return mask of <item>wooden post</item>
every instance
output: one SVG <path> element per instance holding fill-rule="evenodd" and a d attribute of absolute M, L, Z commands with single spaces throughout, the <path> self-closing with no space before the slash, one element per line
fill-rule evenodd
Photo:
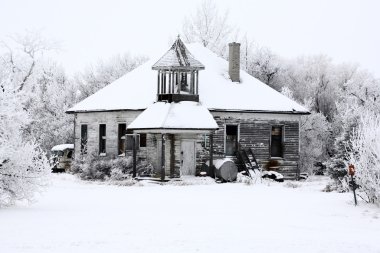
<path fill-rule="evenodd" d="M 157 95 L 160 94 L 160 71 L 158 71 L 157 84 Z"/>
<path fill-rule="evenodd" d="M 175 175 L 175 136 L 174 134 L 170 134 L 170 176 L 172 179 Z"/>
<path fill-rule="evenodd" d="M 161 71 L 161 94 L 165 93 L 164 92 L 164 71 Z"/>
<path fill-rule="evenodd" d="M 209 168 L 210 176 L 213 177 L 215 176 L 213 162 L 213 134 L 212 132 L 209 136 L 210 145 L 209 150 L 210 160 L 209 164 Z"/>
<path fill-rule="evenodd" d="M 195 94 L 198 95 L 199 83 L 199 78 L 198 77 L 199 73 L 200 72 L 196 71 L 196 83 L 195 88 L 196 86 Z"/>
<path fill-rule="evenodd" d="M 136 167 L 137 159 L 136 159 L 137 157 L 136 152 L 137 154 L 136 149 L 136 143 L 137 145 L 136 139 L 137 135 L 135 134 L 134 134 L 132 139 L 133 141 L 132 140 L 133 144 L 132 142 L 133 148 L 133 178 L 137 177 L 136 176 Z"/>
<path fill-rule="evenodd" d="M 180 72 L 178 70 L 177 75 L 177 93 L 180 94 L 181 88 Z"/>
<path fill-rule="evenodd" d="M 171 92 L 172 90 L 172 73 L 173 72 L 169 71 L 169 86 L 168 93 L 173 93 Z"/>
<path fill-rule="evenodd" d="M 164 134 L 162 134 L 161 137 L 161 181 L 164 181 L 165 179 L 165 151 Z"/>
<path fill-rule="evenodd" d="M 194 94 L 194 71 L 191 71 L 190 74 L 190 94 Z"/>
<path fill-rule="evenodd" d="M 354 198 L 354 202 L 356 207 L 357 205 L 357 201 L 356 194 L 355 189 L 356 191 L 356 183 L 354 179 L 354 177 L 355 176 L 351 175 L 351 181 L 353 190 Z"/>
<path fill-rule="evenodd" d="M 172 84 L 172 88 L 171 93 L 173 94 L 174 93 L 175 81 L 175 75 L 174 71 L 171 72 Z"/>
<path fill-rule="evenodd" d="M 172 78 L 172 88 L 171 93 L 173 94 L 174 93 L 175 85 L 175 73 L 176 72 L 172 71 L 172 76 L 171 74 Z"/>

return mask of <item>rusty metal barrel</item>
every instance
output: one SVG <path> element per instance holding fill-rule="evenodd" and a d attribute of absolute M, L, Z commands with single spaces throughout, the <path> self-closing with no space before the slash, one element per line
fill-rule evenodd
<path fill-rule="evenodd" d="M 236 180 L 238 171 L 237 167 L 233 161 L 227 158 L 222 159 L 214 160 L 215 172 L 215 176 L 220 179 L 224 181 L 231 182 Z"/>

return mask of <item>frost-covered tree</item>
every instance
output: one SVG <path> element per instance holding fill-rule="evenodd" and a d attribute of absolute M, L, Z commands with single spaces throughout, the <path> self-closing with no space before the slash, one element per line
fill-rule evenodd
<path fill-rule="evenodd" d="M 299 164 L 301 172 L 307 172 L 312 175 L 316 169 L 315 165 L 317 162 L 321 162 L 325 161 L 328 157 L 327 150 L 327 146 L 331 137 L 330 133 L 331 125 L 323 114 L 312 110 L 310 108 L 313 102 L 309 99 L 302 103 L 305 107 L 310 109 L 311 115 L 302 116 L 300 120 L 300 159 Z M 284 86 L 281 93 L 289 98 L 294 99 L 292 90 Z"/>
<path fill-rule="evenodd" d="M 252 53 L 251 52 L 251 57 L 247 60 L 247 64 L 246 68 L 248 73 L 260 80 L 271 87 L 277 90 L 281 89 L 277 80 L 281 70 L 281 63 L 279 57 L 275 54 L 268 48 L 264 47 L 256 47 Z"/>
<path fill-rule="evenodd" d="M 78 73 L 75 77 L 75 82 L 78 87 L 80 95 L 80 100 L 85 98 L 93 94 L 107 85 L 139 66 L 143 63 L 147 61 L 148 58 L 143 56 L 136 56 L 134 57 L 128 54 L 123 54 L 121 55 L 117 55 L 111 58 L 107 61 L 100 61 L 97 65 L 89 67 L 82 73 Z"/>
<path fill-rule="evenodd" d="M 360 70 L 355 66 L 346 67 L 341 69 L 344 82 L 341 87 L 341 94 L 337 100 L 336 104 L 337 110 L 333 123 L 333 128 L 334 136 L 336 137 L 332 152 L 332 156 L 328 164 L 330 174 L 339 184 L 347 174 L 347 170 L 348 158 L 347 153 L 353 153 L 351 139 L 354 138 L 354 130 L 358 128 L 362 123 L 362 116 L 367 114 L 369 110 L 376 113 L 380 113 L 380 81 L 366 71 Z"/>
<path fill-rule="evenodd" d="M 227 46 L 230 39 L 234 32 L 234 30 L 229 23 L 228 18 L 228 11 L 221 13 L 217 6 L 215 2 L 211 0 L 204 0 L 197 8 L 194 14 L 189 16 L 184 19 L 182 32 L 184 40 L 186 43 L 198 42 L 212 51 L 221 56 L 225 55 Z"/>
<path fill-rule="evenodd" d="M 302 57 L 286 62 L 282 73 L 281 79 L 282 83 L 293 91 L 295 99 L 298 101 L 302 101 L 305 99 L 311 99 L 313 102 L 310 109 L 322 114 L 331 122 L 336 112 L 335 104 L 336 99 L 339 95 L 339 82 L 336 80 L 335 69 L 331 59 L 324 55 L 315 55 L 317 56 Z"/>
<path fill-rule="evenodd" d="M 0 63 L 5 70 L 9 71 L 9 88 L 18 91 L 22 91 L 26 93 L 33 92 L 33 85 L 35 76 L 39 69 L 44 53 L 45 52 L 54 48 L 53 44 L 43 39 L 40 34 L 33 32 L 26 32 L 25 34 L 13 36 L 6 40 L 0 41 Z"/>
<path fill-rule="evenodd" d="M 0 59 L 2 67 L 2 71 L 8 75 L 8 80 L 7 87 L 3 89 L 10 92 L 19 98 L 19 108 L 27 112 L 29 118 L 28 122 L 24 122 L 22 129 L 23 137 L 27 140 L 36 141 L 44 151 L 48 151 L 54 145 L 73 141 L 73 119 L 64 112 L 77 101 L 77 89 L 74 84 L 67 77 L 62 69 L 53 61 L 44 56 L 47 50 L 53 49 L 52 43 L 42 39 L 40 35 L 33 33 L 27 33 L 22 36 L 13 36 L 15 38 L 3 43 Z"/>
<path fill-rule="evenodd" d="M 73 143 L 74 136 L 73 135 L 73 117 L 64 112 L 74 105 L 77 100 L 77 88 L 72 81 L 69 80 L 62 69 L 53 63 L 46 63 L 41 68 L 41 70 L 36 77 L 34 92 L 29 95 L 24 105 L 30 114 L 30 121 L 24 130 L 37 141 L 45 151 L 49 150 L 55 145 L 66 143 Z"/>
<path fill-rule="evenodd" d="M 20 93 L 10 89 L 14 86 L 10 82 L 11 78 L 6 76 L 3 69 L 0 79 L 0 83 L 4 89 L 0 91 L 0 207 L 12 205 L 16 200 L 25 200 L 32 201 L 35 193 L 42 186 L 46 184 L 46 176 L 50 168 L 45 154 L 34 140 L 30 138 L 26 138 L 23 132 L 23 128 L 28 124 L 29 118 L 29 114 L 25 111 L 20 103 Z"/>
<path fill-rule="evenodd" d="M 331 137 L 330 134 L 330 123 L 326 119 L 326 117 L 322 114 L 311 110 L 311 114 L 306 116 L 302 116 L 300 122 L 300 166 L 301 170 L 309 172 L 309 174 L 313 174 L 316 169 L 315 164 L 325 161 L 328 157 L 327 150 L 327 146 Z"/>
<path fill-rule="evenodd" d="M 356 166 L 356 178 L 361 190 L 366 194 L 369 202 L 375 203 L 380 205 L 380 127 L 380 111 L 368 111 L 361 116 L 360 118 L 358 127 L 354 130 L 351 138 L 349 141 L 348 161 Z"/>

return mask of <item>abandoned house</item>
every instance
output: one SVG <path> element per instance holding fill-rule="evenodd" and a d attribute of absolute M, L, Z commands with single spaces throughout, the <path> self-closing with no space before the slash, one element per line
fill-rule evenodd
<path fill-rule="evenodd" d="M 152 59 L 79 103 L 67 111 L 75 116 L 75 157 L 90 152 L 106 158 L 114 158 L 118 156 L 130 155 L 134 146 L 137 159 L 147 159 L 153 166 L 157 175 L 165 175 L 169 177 L 179 177 L 183 175 L 195 175 L 197 170 L 202 164 L 217 158 L 235 156 L 237 150 L 250 148 L 264 169 L 269 162 L 277 161 L 275 169 L 287 178 L 296 177 L 299 158 L 299 121 L 301 116 L 310 113 L 306 109 L 240 69 L 240 43 L 229 43 L 229 61 L 224 60 L 200 44 L 184 44 L 179 37 L 167 52 L 159 59 Z"/>

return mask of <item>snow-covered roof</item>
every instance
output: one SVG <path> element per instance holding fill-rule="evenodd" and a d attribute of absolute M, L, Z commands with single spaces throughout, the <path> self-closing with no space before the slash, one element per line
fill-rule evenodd
<path fill-rule="evenodd" d="M 193 56 L 205 65 L 205 70 L 199 72 L 199 93 L 200 103 L 210 110 L 245 111 L 264 112 L 291 113 L 308 113 L 307 109 L 261 82 L 244 71 L 240 70 L 240 83 L 236 83 L 231 81 L 228 74 L 228 62 L 215 54 L 200 44 L 195 43 L 186 45 Z M 145 109 L 156 101 L 157 85 L 157 72 L 151 69 L 156 59 L 153 59 L 133 70 L 99 91 L 75 105 L 67 112 L 105 111 L 114 110 L 136 110 Z"/>
<path fill-rule="evenodd" d="M 204 65 L 194 58 L 194 57 L 189 51 L 179 37 L 178 37 L 172 46 L 151 68 L 155 70 L 162 69 L 176 69 L 180 68 L 189 69 L 205 69 Z"/>
<path fill-rule="evenodd" d="M 135 119 L 132 123 L 127 126 L 128 129 L 139 130 L 137 129 L 143 130 L 147 129 L 152 130 L 154 129 L 159 130 L 171 129 L 172 130 L 213 130 L 218 129 L 218 125 L 207 108 L 199 104 L 198 102 L 182 101 L 183 102 L 174 103 L 158 102 L 151 105 Z"/>
<path fill-rule="evenodd" d="M 74 144 L 59 144 L 61 145 L 57 145 L 52 148 L 51 151 L 63 151 L 67 149 L 74 149 Z"/>

